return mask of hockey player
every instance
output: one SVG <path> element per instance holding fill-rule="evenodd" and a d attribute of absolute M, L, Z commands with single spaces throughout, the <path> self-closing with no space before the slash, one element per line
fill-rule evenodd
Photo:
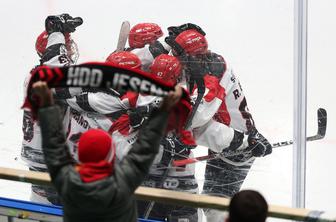
<path fill-rule="evenodd" d="M 130 109 L 132 105 L 132 98 L 129 91 L 124 95 L 120 95 L 120 93 L 110 88 L 106 89 L 86 89 L 84 88 L 82 93 L 65 100 L 66 105 L 68 105 L 70 118 L 66 133 L 67 133 L 67 141 L 70 151 L 76 161 L 77 159 L 77 143 L 80 136 L 89 129 L 94 128 L 98 128 L 108 132 L 111 131 L 112 124 L 116 120 Z M 127 68 L 134 69 L 140 68 L 141 62 L 137 56 L 130 52 L 123 52 L 116 52 L 112 53 L 107 57 L 106 62 L 107 63 Z"/>
<path fill-rule="evenodd" d="M 72 64 L 77 61 L 78 55 L 77 46 L 71 37 L 71 33 L 75 31 L 77 27 L 83 23 L 82 19 L 79 17 L 74 18 L 68 14 L 61 14 L 63 15 L 48 16 L 45 21 L 45 26 L 46 30 L 39 35 L 36 41 L 35 47 L 37 52 L 40 57 L 40 65 L 61 66 L 67 66 Z M 44 160 L 41 145 L 41 138 L 40 129 L 38 123 L 33 119 L 32 114 L 28 111 L 24 111 L 23 118 L 23 126 L 22 124 L 23 137 L 21 155 L 22 160 L 26 163 L 30 170 L 37 171 L 46 172 L 47 170 Z M 32 185 L 32 191 L 31 200 L 44 203 L 60 204 L 58 197 L 54 189 L 49 186 Z M 59 89 L 58 93 L 54 92 L 56 97 L 58 96 L 62 97 L 65 95 L 70 95 L 77 93 L 79 89 L 76 88 L 72 89 L 70 88 L 66 90 Z M 30 77 L 30 74 L 25 81 L 24 89 L 26 88 Z M 64 124 L 67 125 L 67 115 L 64 119 Z"/>
<path fill-rule="evenodd" d="M 117 149 L 117 157 L 122 157 L 124 153 L 128 151 L 127 147 L 130 147 L 136 137 L 138 128 L 142 125 L 151 111 L 154 106 L 158 106 L 162 98 L 160 98 L 153 96 L 139 94 L 131 92 L 127 92 L 126 94 L 121 97 L 122 101 L 128 101 L 128 105 L 127 112 L 119 119 L 115 123 L 110 131 L 113 132 L 112 137 L 117 137 L 113 139 L 116 141 L 117 147 L 122 147 L 122 149 Z M 166 55 L 165 54 L 158 57 L 154 60 L 153 64 L 150 68 L 153 74 L 158 78 L 166 81 L 168 80 L 173 81 L 173 77 L 178 76 L 180 72 L 181 68 L 179 61 L 175 57 Z M 127 61 L 134 57 L 134 54 L 130 52 L 118 52 L 111 55 L 118 54 L 122 54 L 124 58 L 128 55 Z M 121 65 L 122 62 L 114 56 L 114 60 L 113 64 Z M 120 155 L 118 150 L 122 150 Z M 128 61 L 127 64 L 131 64 Z M 118 140 L 120 143 L 118 146 Z"/>
<path fill-rule="evenodd" d="M 91 124 L 83 124 L 92 126 L 88 128 L 93 128 L 97 127 L 102 129 L 111 133 L 116 127 L 114 122 L 132 109 L 136 105 L 137 94 L 132 92 L 127 92 L 122 95 L 118 92 L 110 88 L 106 89 L 83 89 L 83 92 L 71 98 L 65 100 L 66 103 L 70 108 L 75 118 L 70 120 L 77 125 L 85 121 Z M 111 64 L 131 69 L 137 69 L 141 67 L 141 61 L 136 55 L 130 52 L 122 51 L 120 52 L 112 52 L 107 58 L 105 62 Z M 83 133 L 85 129 L 78 126 L 77 130 L 72 130 L 73 137 L 69 133 L 68 138 L 72 144 L 73 150 L 76 151 L 76 141 L 79 137 L 79 134 L 75 132 Z M 120 149 L 117 149 L 117 158 L 121 157 L 120 153 Z M 115 142 L 119 142 L 117 138 Z M 75 151 L 73 155 L 77 155 Z"/>
<path fill-rule="evenodd" d="M 222 56 L 208 50 L 208 43 L 205 37 L 205 33 L 196 28 L 185 30 L 186 24 L 179 27 L 169 27 L 170 36 L 166 38 L 166 42 L 171 46 L 175 55 L 179 57 L 184 66 L 184 71 L 187 75 L 189 88 L 193 95 L 194 105 L 193 109 L 194 114 L 191 121 L 190 127 L 193 131 L 197 144 L 203 145 L 209 147 L 209 154 L 218 153 L 228 150 L 245 150 L 244 154 L 225 158 L 219 158 L 207 161 L 203 191 L 204 194 L 216 195 L 229 197 L 238 192 L 253 162 L 253 157 L 260 157 L 271 153 L 271 146 L 267 140 L 256 130 L 252 116 L 248 110 L 246 100 L 240 84 L 237 78 L 228 63 L 224 60 Z M 204 213 L 207 215 L 207 221 L 223 221 L 223 214 L 211 210 Z"/>
<path fill-rule="evenodd" d="M 162 141 L 160 150 L 150 170 L 149 174 L 143 182 L 144 187 L 145 186 L 198 193 L 198 186 L 194 175 L 195 171 L 192 165 L 182 169 L 173 168 L 170 164 L 175 157 L 191 155 L 190 148 L 194 146 L 194 141 L 188 138 L 188 132 L 184 132 L 179 138 L 171 134 Z M 112 137 L 116 144 L 117 155 L 120 159 L 127 153 L 129 148 L 137 138 L 138 130 L 145 121 L 152 108 L 160 104 L 161 99 L 153 96 L 139 94 L 136 98 L 135 107 L 115 122 L 112 131 Z M 161 204 L 148 201 L 138 201 L 138 212 L 140 217 L 173 221 L 176 221 L 184 219 L 190 221 L 198 221 L 197 210 L 189 207 L 185 207 Z M 181 65 L 177 58 L 173 56 L 165 54 L 158 55 L 149 67 L 150 73 L 162 80 L 176 85 L 181 73 Z"/>
<path fill-rule="evenodd" d="M 139 23 L 137 24 L 131 28 L 129 35 L 129 40 L 128 38 L 130 49 L 142 48 L 146 46 L 145 45 L 149 44 L 149 45 L 154 43 L 156 41 L 161 37 L 163 36 L 163 34 L 162 30 L 159 25 L 158 25 L 154 23 Z"/>
<path fill-rule="evenodd" d="M 141 69 L 141 61 L 137 55 L 131 52 L 125 51 L 122 51 L 118 52 L 114 52 L 109 55 L 106 60 L 106 63 L 108 63 L 131 69 Z"/>
<path fill-rule="evenodd" d="M 63 15 L 52 16 L 48 16 L 45 22 L 46 31 L 42 32 L 38 38 L 35 45 L 37 52 L 41 59 L 40 60 L 41 64 L 46 65 L 57 66 L 61 66 L 68 65 L 76 63 L 78 56 L 78 51 L 76 43 L 72 39 L 70 33 L 74 32 L 78 26 L 80 26 L 83 22 L 82 18 L 78 17 L 74 18 L 67 14 L 61 14 Z"/>
<path fill-rule="evenodd" d="M 84 92 L 80 94 L 66 100 L 67 105 L 80 112 L 84 112 L 99 113 L 111 118 L 115 121 L 117 119 L 135 104 L 132 99 L 127 97 L 130 93 L 126 93 L 126 95 L 122 95 L 118 92 L 110 88 L 111 89 L 83 89 Z M 122 52 L 114 52 L 110 54 L 107 58 L 105 62 L 109 64 L 117 65 L 126 68 L 133 69 L 137 69 L 141 67 L 141 62 L 139 58 L 134 54 L 130 52 L 120 51 Z"/>
<path fill-rule="evenodd" d="M 142 69 L 154 73 L 161 75 L 162 74 L 155 69 L 164 70 L 164 64 L 167 65 L 168 60 L 165 60 L 168 58 L 176 60 L 176 58 L 172 56 L 167 56 L 170 50 L 170 46 L 165 43 L 158 40 L 162 35 L 161 29 L 157 24 L 151 23 L 139 23 L 130 30 L 129 39 L 130 50 L 139 56 L 142 62 Z M 163 168 L 168 167 L 170 160 L 172 160 L 171 153 L 165 152 L 160 162 L 155 166 L 153 166 L 148 178 L 144 182 L 144 186 L 159 187 L 190 192 L 197 192 L 198 188 L 197 182 L 194 176 L 194 171 L 192 164 L 185 168 L 155 171 L 154 168 Z M 149 218 L 164 219 L 168 218 L 172 221 L 176 221 L 179 219 L 184 219 L 190 221 L 198 221 L 197 210 L 187 207 L 183 208 L 175 206 L 167 206 L 156 203 L 152 210 L 149 202 L 139 202 L 139 214 Z M 174 157 L 174 159 L 183 157 L 187 157 L 192 154 L 190 151 L 190 146 L 186 145 L 190 143 L 190 140 L 184 138 L 168 137 L 163 143 L 164 149 L 171 150 L 175 147 L 178 152 Z M 155 103 L 155 97 L 147 96 L 139 96 L 137 103 L 137 107 L 147 107 L 146 104 Z M 202 31 L 198 26 L 190 23 L 178 28 L 183 30 L 196 29 Z M 175 82 L 181 80 L 180 71 L 178 76 L 173 77 Z M 134 139 L 130 139 L 127 141 L 134 141 Z M 149 65 L 152 61 L 153 65 Z M 134 137 L 137 135 L 134 132 Z M 172 29 L 170 32 L 176 30 Z M 143 118 L 136 118 L 141 120 Z M 190 136 L 184 136 L 187 138 Z M 193 138 L 191 143 L 193 144 Z"/>
<path fill-rule="evenodd" d="M 164 35 L 159 25 L 152 23 L 139 23 L 131 28 L 128 39 L 129 44 L 129 48 L 125 50 L 130 51 L 137 55 L 141 59 L 142 65 L 142 70 L 149 71 L 149 67 L 152 63 L 155 57 L 162 54 L 168 54 L 170 47 L 164 42 L 160 42 L 158 39 Z"/>
<path fill-rule="evenodd" d="M 172 84 L 175 85 L 179 82 L 180 75 L 181 75 L 182 68 L 181 64 L 177 58 L 173 56 L 165 54 L 161 54 L 155 58 L 150 67 L 150 73 L 154 75 L 161 80 Z"/>

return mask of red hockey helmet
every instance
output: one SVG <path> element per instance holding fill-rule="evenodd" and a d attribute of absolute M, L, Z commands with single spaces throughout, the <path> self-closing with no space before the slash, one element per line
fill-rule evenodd
<path fill-rule="evenodd" d="M 208 43 L 205 37 L 201 34 L 195 30 L 191 29 L 192 30 L 188 30 L 184 31 L 177 36 L 175 40 L 184 50 L 187 53 L 191 55 L 203 54 L 207 52 L 208 50 Z"/>
<path fill-rule="evenodd" d="M 129 37 L 129 46 L 132 48 L 141 48 L 145 46 L 147 44 L 149 44 L 155 41 L 162 36 L 163 36 L 163 33 L 161 29 L 157 24 L 153 23 L 140 23 L 136 25 L 130 30 Z"/>
<path fill-rule="evenodd" d="M 119 52 L 114 52 L 109 55 L 106 60 L 107 63 L 109 63 L 125 67 L 125 68 L 136 69 L 140 68 L 141 66 L 141 62 L 138 56 L 133 53 L 126 51 L 121 51 Z"/>
<path fill-rule="evenodd" d="M 64 34 L 65 38 L 65 44 L 67 51 L 68 56 L 74 64 L 76 62 L 79 56 L 77 44 L 75 43 L 71 37 L 70 33 L 66 33 Z M 45 31 L 43 31 L 37 38 L 36 42 L 35 43 L 35 48 L 40 58 L 42 57 L 45 52 L 48 41 L 48 33 Z"/>
<path fill-rule="evenodd" d="M 38 52 L 39 57 L 42 57 L 46 49 L 47 44 L 48 40 L 48 33 L 45 31 L 43 31 L 37 38 L 35 43 L 35 47 L 37 54 Z"/>
<path fill-rule="evenodd" d="M 162 54 L 155 58 L 155 59 L 150 67 L 150 72 L 156 76 L 164 81 L 166 81 L 175 85 L 177 82 L 177 80 L 181 73 L 181 64 L 177 58 L 173 56 L 165 54 Z"/>

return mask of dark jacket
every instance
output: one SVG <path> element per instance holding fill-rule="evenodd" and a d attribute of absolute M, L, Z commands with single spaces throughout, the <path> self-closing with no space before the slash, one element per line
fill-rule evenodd
<path fill-rule="evenodd" d="M 56 106 L 52 106 L 39 109 L 38 116 L 41 128 L 43 149 L 46 163 L 53 183 L 62 199 L 64 208 L 64 221 L 97 222 L 113 221 L 130 222 L 137 220 L 137 212 L 135 198 L 133 194 L 135 190 L 141 183 L 148 172 L 153 160 L 158 151 L 160 141 L 164 133 L 167 123 L 168 113 L 161 111 L 155 111 L 149 119 L 147 124 L 142 127 L 139 133 L 139 137 L 129 152 L 120 163 L 116 164 L 112 175 L 108 178 L 90 183 L 83 183 L 79 174 L 75 169 L 66 145 L 65 137 L 62 128 L 62 123 L 59 110 Z"/>

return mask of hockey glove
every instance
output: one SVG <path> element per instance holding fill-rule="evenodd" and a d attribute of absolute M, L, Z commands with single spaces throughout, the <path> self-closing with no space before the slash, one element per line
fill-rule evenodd
<path fill-rule="evenodd" d="M 251 131 L 249 134 L 248 139 L 249 148 L 251 151 L 253 156 L 258 157 L 266 156 L 267 155 L 272 153 L 272 147 L 268 140 L 254 128 Z"/>
<path fill-rule="evenodd" d="M 152 43 L 149 46 L 149 50 L 154 58 L 155 58 L 160 55 L 163 54 L 167 54 L 169 53 L 163 46 L 159 41 L 156 41 Z"/>
<path fill-rule="evenodd" d="M 221 78 L 223 75 L 226 69 L 226 65 L 224 60 L 223 57 L 215 53 L 211 52 L 212 53 L 209 53 L 204 56 L 204 60 L 206 61 L 209 73 L 219 78 Z"/>
<path fill-rule="evenodd" d="M 152 111 L 153 110 L 153 106 L 149 105 L 145 106 L 140 106 L 134 109 L 129 111 L 128 113 L 131 127 L 134 129 L 137 129 L 141 127 L 144 122 L 145 122 Z"/>
<path fill-rule="evenodd" d="M 173 36 L 169 36 L 165 38 L 165 42 L 172 48 L 174 56 L 179 56 L 181 57 L 186 56 L 183 48 L 175 41 L 175 37 Z"/>
<path fill-rule="evenodd" d="M 45 21 L 45 28 L 48 34 L 55 32 L 70 33 L 74 32 L 76 29 L 76 27 L 80 26 L 83 22 L 82 18 L 78 17 L 73 18 L 73 17 L 68 14 L 62 14 L 60 15 L 48 16 Z"/>
<path fill-rule="evenodd" d="M 186 72 L 191 76 L 196 79 L 205 77 L 203 76 L 207 74 L 210 72 L 210 71 L 208 67 L 207 61 L 204 60 L 203 57 L 193 56 L 187 56 L 185 61 L 183 61 L 184 67 Z"/>
<path fill-rule="evenodd" d="M 206 34 L 202 29 L 202 28 L 195 24 L 191 23 L 187 23 L 179 26 L 171 26 L 167 28 L 169 35 L 169 36 L 173 36 L 174 38 L 180 34 L 182 32 L 188 30 L 193 29 L 200 33 L 201 35 L 205 36 Z"/>
<path fill-rule="evenodd" d="M 174 158 L 174 160 L 184 159 L 188 157 L 190 153 L 190 150 L 196 147 L 195 145 L 188 145 L 183 143 L 178 137 L 174 136 L 168 136 L 163 139 L 162 144 L 164 148 L 165 153 L 169 153 L 172 158 Z"/>
<path fill-rule="evenodd" d="M 203 79 L 206 74 L 210 72 L 205 61 L 200 58 L 196 56 L 187 56 L 186 59 L 183 64 L 184 64 L 184 68 L 186 76 L 187 76 L 190 92 L 191 92 L 196 84 L 198 91 L 198 93 L 204 93 L 205 89 L 204 83 L 204 79 Z"/>

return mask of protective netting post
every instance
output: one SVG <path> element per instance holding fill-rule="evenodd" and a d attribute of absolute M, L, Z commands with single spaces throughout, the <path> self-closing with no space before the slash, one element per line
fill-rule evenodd
<path fill-rule="evenodd" d="M 293 207 L 304 208 L 305 206 L 306 178 L 306 128 L 307 94 L 307 0 L 295 0 L 294 11 L 294 128 L 293 161 L 293 181 L 292 186 L 293 192 L 292 201 Z"/>

